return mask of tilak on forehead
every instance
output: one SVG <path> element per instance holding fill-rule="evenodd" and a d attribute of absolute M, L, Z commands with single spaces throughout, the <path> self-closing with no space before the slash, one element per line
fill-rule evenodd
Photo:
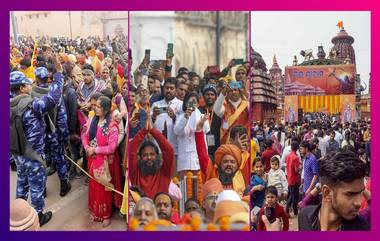
<path fill-rule="evenodd" d="M 169 196 L 165 194 L 163 194 L 159 195 L 156 199 L 158 201 L 164 201 L 171 202 L 171 201 Z"/>

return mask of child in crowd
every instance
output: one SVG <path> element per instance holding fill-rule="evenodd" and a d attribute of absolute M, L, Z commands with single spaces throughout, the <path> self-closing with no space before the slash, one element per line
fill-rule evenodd
<path fill-rule="evenodd" d="M 265 205 L 260 209 L 258 217 L 258 223 L 257 230 L 260 231 L 266 231 L 266 226 L 262 220 L 262 216 L 265 215 L 269 221 L 271 223 L 275 222 L 277 218 L 278 219 L 282 222 L 282 231 L 288 231 L 289 229 L 289 219 L 287 214 L 284 209 L 278 202 L 278 194 L 277 190 L 275 186 L 268 186 L 265 193 Z"/>
<path fill-rule="evenodd" d="M 270 160 L 271 168 L 268 174 L 268 186 L 274 186 L 276 187 L 278 192 L 279 200 L 280 201 L 286 200 L 288 189 L 288 184 L 286 176 L 284 171 L 280 168 L 279 164 L 280 160 L 280 156 L 278 155 L 274 155 Z"/>

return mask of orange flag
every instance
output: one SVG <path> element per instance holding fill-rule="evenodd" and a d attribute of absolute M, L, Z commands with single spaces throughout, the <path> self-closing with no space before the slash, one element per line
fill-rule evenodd
<path fill-rule="evenodd" d="M 338 22 L 336 26 L 338 26 L 339 29 L 343 29 L 343 21 L 341 20 L 339 21 Z"/>

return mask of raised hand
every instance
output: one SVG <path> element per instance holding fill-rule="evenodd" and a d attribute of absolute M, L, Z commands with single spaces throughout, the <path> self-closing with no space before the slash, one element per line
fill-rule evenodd
<path fill-rule="evenodd" d="M 197 123 L 196 127 L 196 131 L 199 132 L 203 130 L 204 123 L 209 119 L 210 114 L 208 113 L 204 115 L 203 115 L 199 121 Z"/>

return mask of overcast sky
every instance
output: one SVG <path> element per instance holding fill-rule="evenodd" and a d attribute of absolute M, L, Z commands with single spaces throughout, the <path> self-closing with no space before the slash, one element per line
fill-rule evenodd
<path fill-rule="evenodd" d="M 273 55 L 276 54 L 277 60 L 280 66 L 283 70 L 286 65 L 291 65 L 295 54 L 299 63 L 303 61 L 303 57 L 298 53 L 303 49 L 312 49 L 314 57 L 316 57 L 318 46 L 322 44 L 327 55 L 332 45 L 331 40 L 339 31 L 336 25 L 340 19 L 343 21 L 344 27 L 348 34 L 352 36 L 355 40 L 353 46 L 355 50 L 357 71 L 361 76 L 362 81 L 368 82 L 370 70 L 370 12 L 359 11 L 353 12 L 303 12 L 266 12 L 256 11 L 251 13 L 251 40 L 253 48 L 262 55 L 267 65 L 268 69 L 272 66 Z"/>

